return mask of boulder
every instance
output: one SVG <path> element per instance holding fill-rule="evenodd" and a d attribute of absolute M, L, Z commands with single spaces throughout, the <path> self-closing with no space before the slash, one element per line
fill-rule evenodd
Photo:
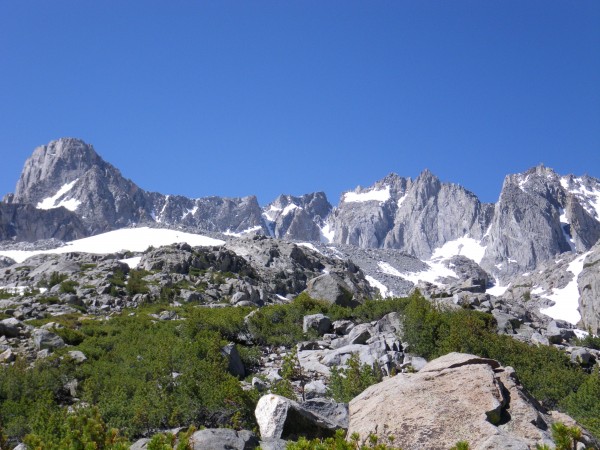
<path fill-rule="evenodd" d="M 333 274 L 324 274 L 308 281 L 306 291 L 310 297 L 328 302 L 329 303 L 347 307 L 348 306 L 356 306 L 359 302 L 354 301 L 353 298 L 352 290 L 340 276 Z"/>
<path fill-rule="evenodd" d="M 380 319 L 377 323 L 377 327 L 380 332 L 394 333 L 401 338 L 403 331 L 403 324 L 401 316 L 398 312 L 391 312 L 386 315 Z"/>
<path fill-rule="evenodd" d="M 349 333 L 347 339 L 348 344 L 352 345 L 353 344 L 357 344 L 361 345 L 366 343 L 373 335 L 373 331 L 371 325 L 367 323 L 363 323 L 365 324 L 360 324 L 355 326 Z"/>
<path fill-rule="evenodd" d="M 0 354 L 0 363 L 9 363 L 15 360 L 15 355 L 12 349 L 8 348 Z"/>
<path fill-rule="evenodd" d="M 148 448 L 148 444 L 151 440 L 148 438 L 141 438 L 132 444 L 129 448 L 129 450 L 145 450 Z"/>
<path fill-rule="evenodd" d="M 37 350 L 47 350 L 51 351 L 55 349 L 64 347 L 66 345 L 62 338 L 54 333 L 44 329 L 36 329 L 33 333 L 33 337 L 34 345 Z"/>
<path fill-rule="evenodd" d="M 338 403 L 330 399 L 324 398 L 312 398 L 302 403 L 303 407 L 317 414 L 322 417 L 325 417 L 334 423 L 336 423 L 340 428 L 347 429 L 348 425 L 349 417 L 348 404 L 344 403 Z"/>
<path fill-rule="evenodd" d="M 361 364 L 367 364 L 373 367 L 374 363 L 386 352 L 381 352 L 367 345 L 360 345 L 356 344 L 354 345 L 348 345 L 328 352 L 321 358 L 320 362 L 326 366 L 330 367 L 335 366 L 345 365 L 348 360 L 353 354 L 357 354 L 358 357 Z"/>
<path fill-rule="evenodd" d="M 230 343 L 222 348 L 222 354 L 227 358 L 228 362 L 228 371 L 233 375 L 240 378 L 245 378 L 245 369 L 239 353 L 236 348 L 234 343 Z"/>
<path fill-rule="evenodd" d="M 304 398 L 309 399 L 323 397 L 327 394 L 327 386 L 320 380 L 314 380 L 304 385 Z M 1 359 L 1 354 L 0 357 Z"/>
<path fill-rule="evenodd" d="M 403 373 L 370 387 L 349 403 L 350 413 L 348 435 L 358 433 L 364 441 L 371 433 L 382 439 L 390 436 L 405 449 L 448 449 L 460 441 L 467 441 L 472 449 L 511 448 L 534 448 L 536 444 L 551 444 L 548 422 L 552 420 L 542 412 L 540 407 L 521 387 L 512 368 L 502 366 L 496 361 L 471 355 L 452 353 L 430 362 L 417 373 Z"/>
<path fill-rule="evenodd" d="M 313 315 L 304 316 L 303 321 L 303 330 L 305 333 L 312 329 L 313 330 L 317 331 L 318 335 L 321 336 L 329 332 L 331 328 L 331 320 L 326 316 L 322 314 L 315 314 Z"/>
<path fill-rule="evenodd" d="M 559 344 L 563 342 L 563 340 L 567 340 L 574 338 L 575 334 L 573 330 L 568 328 L 569 324 L 565 322 L 557 320 L 552 320 L 549 324 L 546 331 L 546 336 L 551 344 Z"/>
<path fill-rule="evenodd" d="M 269 394 L 264 396 L 258 401 L 255 414 L 262 439 L 288 439 L 295 440 L 301 436 L 303 436 L 309 439 L 333 436 L 336 430 L 340 427 L 333 422 L 303 407 L 298 403 L 284 397 L 272 394 Z"/>
<path fill-rule="evenodd" d="M 254 450 L 259 444 L 257 437 L 251 432 L 246 430 L 238 431 L 231 429 L 218 428 L 214 429 L 205 429 L 195 432 L 190 439 L 190 445 L 192 450 Z"/>
<path fill-rule="evenodd" d="M 68 354 L 74 361 L 78 363 L 82 363 L 86 361 L 88 359 L 87 358 L 84 353 L 78 350 L 72 350 L 74 351 L 69 351 Z"/>
<path fill-rule="evenodd" d="M 288 441 L 281 439 L 270 438 L 266 439 L 262 439 L 259 444 L 260 444 L 260 450 L 286 450 Z"/>
<path fill-rule="evenodd" d="M 588 366 L 595 362 L 595 358 L 593 354 L 586 348 L 579 347 L 573 349 L 570 356 L 571 362 L 584 366 Z"/>
<path fill-rule="evenodd" d="M 24 327 L 23 323 L 15 318 L 8 318 L 0 321 L 0 336 L 13 337 L 18 337 L 21 331 Z"/>

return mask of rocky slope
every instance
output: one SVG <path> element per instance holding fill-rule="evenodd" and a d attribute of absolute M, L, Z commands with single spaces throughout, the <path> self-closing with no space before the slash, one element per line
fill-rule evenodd
<path fill-rule="evenodd" d="M 261 236 L 231 239 L 218 245 L 192 247 L 186 244 L 175 244 L 133 253 L 125 252 L 104 255 L 75 253 L 37 255 L 17 264 L 5 260 L 0 271 L 0 314 L 0 363 L 9 365 L 22 355 L 30 362 L 50 360 L 52 355 L 84 365 L 90 356 L 79 351 L 70 339 L 84 336 L 64 331 L 59 317 L 79 317 L 74 323 L 109 322 L 118 316 L 148 315 L 147 306 L 157 306 L 150 316 L 154 323 L 186 324 L 191 319 L 179 316 L 198 310 L 255 308 L 244 320 L 245 328 L 232 332 L 227 338 L 249 349 L 262 339 L 251 319 L 261 314 L 260 306 L 285 304 L 302 292 L 340 306 L 356 306 L 375 295 L 362 269 L 333 250 L 327 255 L 327 244 L 314 248 Z M 403 315 L 395 311 L 365 322 L 352 317 L 333 321 L 323 313 L 303 316 L 304 341 L 293 346 L 302 375 L 291 383 L 298 401 L 270 395 L 259 403 L 256 410 L 263 448 L 285 448 L 284 440 L 331 435 L 336 428 L 359 432 L 363 438 L 372 433 L 386 439 L 391 435 L 406 448 L 416 448 L 425 441 L 430 448 L 447 448 L 464 438 L 479 448 L 501 448 L 500 443 L 511 442 L 514 448 L 525 448 L 551 440 L 547 427 L 556 421 L 566 421 L 564 416 L 544 411 L 521 387 L 513 370 L 490 360 L 456 354 L 430 363 L 410 352 L 410 345 L 405 342 Z M 600 360 L 600 352 L 570 345 L 575 333 L 568 324 L 546 321 L 521 305 L 481 292 L 482 286 L 456 279 L 449 288 L 424 284 L 419 287 L 444 309 L 472 309 L 493 314 L 498 332 L 532 344 L 559 348 L 568 353 L 574 365 L 588 371 Z M 251 371 L 243 365 L 232 342 L 223 349 L 230 373 L 241 378 L 251 372 L 253 376 L 239 382 L 245 389 L 272 390 L 285 374 L 284 366 L 293 349 L 284 346 L 262 345 Z M 379 368 L 387 379 L 345 405 L 326 398 L 333 368 L 344 368 L 354 354 L 360 363 Z M 256 444 L 259 438 L 247 431 L 210 430 L 193 434 L 200 448 L 226 443 L 236 449 Z M 422 270 L 423 262 L 392 249 L 363 250 L 354 254 L 366 261 L 370 258 L 378 263 L 386 254 L 395 256 L 395 264 Z M 71 378 L 61 391 L 66 404 L 76 404 L 83 389 Z M 452 260 L 468 280 L 484 276 L 459 258 Z M 287 313 L 279 309 L 272 320 L 281 320 Z M 395 426 L 410 423 L 411 429 Z"/>

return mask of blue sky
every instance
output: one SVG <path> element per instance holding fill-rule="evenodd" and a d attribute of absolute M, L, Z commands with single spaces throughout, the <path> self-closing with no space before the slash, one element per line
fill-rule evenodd
<path fill-rule="evenodd" d="M 22 0 L 0 2 L 0 193 L 12 191 L 24 162 L 35 147 L 63 136 L 79 137 L 94 145 L 98 152 L 144 189 L 193 197 L 257 195 L 263 205 L 282 193 L 299 194 L 323 190 L 335 205 L 342 191 L 371 184 L 391 172 L 414 177 L 427 167 L 443 180 L 462 184 L 485 201 L 496 201 L 504 175 L 524 170 L 541 162 L 561 173 L 600 175 L 600 4 L 597 0 L 409 1 L 309 1 L 203 1 Z"/>

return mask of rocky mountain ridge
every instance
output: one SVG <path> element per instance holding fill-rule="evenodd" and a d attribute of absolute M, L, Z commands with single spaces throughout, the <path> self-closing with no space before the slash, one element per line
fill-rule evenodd
<path fill-rule="evenodd" d="M 78 234 L 94 234 L 131 225 L 149 224 L 224 233 L 235 236 L 259 234 L 283 239 L 348 245 L 364 248 L 395 249 L 425 261 L 452 252 L 470 258 L 502 284 L 521 273 L 530 271 L 559 254 L 586 251 L 600 238 L 600 181 L 590 176 L 560 176 L 552 170 L 541 165 L 522 173 L 505 177 L 498 203 L 484 204 L 472 193 L 457 184 L 442 182 L 427 169 L 414 179 L 391 174 L 367 188 L 359 187 L 343 194 L 338 205 L 333 208 L 322 191 L 301 196 L 282 195 L 261 209 L 255 196 L 236 198 L 211 197 L 194 199 L 145 191 L 123 176 L 116 168 L 103 160 L 91 146 L 78 139 L 63 138 L 36 149 L 26 163 L 14 193 L 6 196 L 2 206 L 26 204 L 50 211 L 63 208 L 76 215 L 83 226 L 76 226 Z M 68 237 L 66 233 L 57 231 L 64 223 L 30 217 L 27 221 L 37 232 L 20 229 L 10 232 L 5 224 L 1 236 L 15 240 L 25 240 Z M 63 215 L 71 217 L 66 210 Z"/>

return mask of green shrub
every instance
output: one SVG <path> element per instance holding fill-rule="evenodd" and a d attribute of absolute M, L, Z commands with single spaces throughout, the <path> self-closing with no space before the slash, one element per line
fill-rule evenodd
<path fill-rule="evenodd" d="M 470 447 L 467 441 L 460 441 L 456 443 L 450 450 L 469 450 L 470 448 Z"/>
<path fill-rule="evenodd" d="M 360 435 L 354 434 L 346 441 L 345 430 L 337 430 L 334 436 L 329 438 L 308 440 L 302 436 L 297 442 L 291 442 L 286 445 L 286 450 L 401 450 L 401 447 L 392 447 L 393 439 L 386 439 L 388 443 L 379 443 L 377 437 L 373 435 L 368 436 L 365 443 L 360 444 Z"/>
<path fill-rule="evenodd" d="M 59 272 L 54 271 L 53 273 L 52 271 L 50 278 L 47 282 L 45 287 L 50 288 L 54 286 L 59 284 L 64 281 L 68 278 L 68 275 L 59 273 Z"/>
<path fill-rule="evenodd" d="M 47 304 L 52 305 L 57 304 L 61 301 L 60 300 L 58 297 L 54 296 L 45 296 L 40 298 L 39 297 L 38 302 L 41 304 Z"/>
<path fill-rule="evenodd" d="M 126 285 L 126 291 L 128 295 L 132 296 L 138 294 L 149 293 L 148 284 L 143 278 L 150 273 L 144 270 L 130 270 Z"/>
<path fill-rule="evenodd" d="M 66 280 L 60 283 L 60 292 L 63 293 L 75 294 L 76 292 L 76 287 L 80 284 L 73 280 Z"/>
<path fill-rule="evenodd" d="M 4 299 L 8 299 L 16 296 L 17 295 L 4 289 L 0 289 L 0 300 Z"/>
<path fill-rule="evenodd" d="M 600 336 L 594 336 L 593 334 L 589 333 L 584 338 L 580 338 L 575 340 L 575 345 L 577 346 L 586 347 L 591 349 L 600 350 Z"/>
<path fill-rule="evenodd" d="M 577 447 L 577 443 L 581 440 L 582 434 L 582 430 L 575 426 L 571 427 L 565 425 L 561 423 L 553 423 L 551 429 L 552 433 L 552 437 L 556 446 L 556 450 L 575 450 Z"/>
<path fill-rule="evenodd" d="M 561 402 L 561 406 L 575 419 L 589 431 L 596 436 L 600 436 L 600 374 L 597 366 L 592 373 L 579 387 L 576 392 L 572 393 Z"/>
<path fill-rule="evenodd" d="M 86 338 L 85 334 L 77 330 L 63 327 L 64 328 L 54 328 L 53 332 L 62 338 L 66 344 L 71 345 L 79 345 Z"/>
<path fill-rule="evenodd" d="M 381 369 L 376 363 L 373 368 L 367 364 L 361 364 L 357 354 L 353 354 L 347 362 L 347 368 L 332 367 L 329 388 L 331 396 L 338 402 L 342 402 L 347 403 L 371 385 L 378 383 L 382 380 Z"/>
<path fill-rule="evenodd" d="M 25 437 L 25 442 L 28 447 L 35 450 L 51 450 L 78 449 L 85 450 L 89 449 L 108 450 L 127 450 L 129 446 L 128 442 L 120 436 L 117 430 L 108 428 L 96 408 L 77 409 L 75 413 L 67 413 L 65 409 L 54 412 L 44 427 Z"/>

